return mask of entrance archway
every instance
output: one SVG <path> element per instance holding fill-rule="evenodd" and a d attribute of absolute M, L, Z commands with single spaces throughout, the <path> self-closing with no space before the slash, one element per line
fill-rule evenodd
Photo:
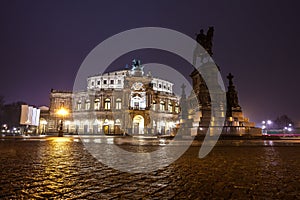
<path fill-rule="evenodd" d="M 133 134 L 144 134 L 144 117 L 140 115 L 136 115 L 133 119 Z"/>

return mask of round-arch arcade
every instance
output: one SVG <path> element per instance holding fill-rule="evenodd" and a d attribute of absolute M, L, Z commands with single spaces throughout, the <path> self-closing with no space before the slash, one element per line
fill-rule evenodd
<path fill-rule="evenodd" d="M 132 125 L 133 123 L 133 134 L 144 134 L 145 121 L 143 116 L 139 115 L 135 115 L 133 118 Z"/>

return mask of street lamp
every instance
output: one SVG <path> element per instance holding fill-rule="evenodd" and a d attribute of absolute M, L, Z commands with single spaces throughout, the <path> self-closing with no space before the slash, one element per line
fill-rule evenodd
<path fill-rule="evenodd" d="M 270 125 L 272 124 L 272 121 L 271 120 L 267 120 L 267 124 Z"/>
<path fill-rule="evenodd" d="M 263 132 L 264 134 L 268 134 L 268 129 L 269 131 L 270 126 L 272 123 L 272 121 L 270 120 L 266 120 L 268 121 L 262 121 L 262 126 Z"/>
<path fill-rule="evenodd" d="M 61 137 L 63 136 L 63 125 L 64 117 L 69 114 L 68 110 L 63 107 L 62 107 L 57 111 L 57 115 L 61 117 L 61 119 L 60 123 L 58 136 Z"/>
<path fill-rule="evenodd" d="M 263 134 L 267 134 L 266 126 L 266 122 L 264 121 L 262 121 L 262 132 Z"/>

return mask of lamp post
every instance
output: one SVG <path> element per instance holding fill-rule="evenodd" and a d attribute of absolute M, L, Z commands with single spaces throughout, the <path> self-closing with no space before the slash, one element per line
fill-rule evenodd
<path fill-rule="evenodd" d="M 262 121 L 262 125 L 264 126 L 262 126 L 263 132 L 264 134 L 268 134 L 268 131 L 272 123 L 272 121 L 270 120 L 266 120 L 268 121 Z"/>
<path fill-rule="evenodd" d="M 57 115 L 61 117 L 61 119 L 60 123 L 58 136 L 61 137 L 63 136 L 63 125 L 64 117 L 69 114 L 68 110 L 63 107 L 62 107 L 57 111 Z"/>
<path fill-rule="evenodd" d="M 271 120 L 267 120 L 267 131 L 271 129 L 272 120 L 271 122 Z"/>

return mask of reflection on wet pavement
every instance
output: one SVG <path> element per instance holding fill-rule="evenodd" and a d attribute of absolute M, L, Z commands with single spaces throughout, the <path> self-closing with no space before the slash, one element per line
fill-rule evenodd
<path fill-rule="evenodd" d="M 199 145 L 195 142 L 185 154 L 172 164 L 157 171 L 145 174 L 134 174 L 121 172 L 103 165 L 87 152 L 78 138 L 58 137 L 51 138 L 31 139 L 5 139 L 0 141 L 0 199 L 37 199 L 41 198 L 72 199 L 78 198 L 85 199 L 111 199 L 115 198 L 132 199 L 144 198 L 149 199 L 223 199 L 247 199 L 251 198 L 268 199 L 299 199 L 300 183 L 300 147 L 298 141 L 291 142 L 279 141 L 220 141 L 210 154 L 202 160 L 198 158 Z M 148 145 L 146 141 L 140 145 L 130 145 L 126 142 L 118 143 L 119 146 L 129 151 L 142 152 L 152 151 L 163 146 L 157 145 Z M 98 145 L 109 145 L 115 139 L 97 138 L 85 138 Z M 162 160 L 156 160 L 158 164 Z M 166 155 L 158 155 L 162 157 Z"/>

